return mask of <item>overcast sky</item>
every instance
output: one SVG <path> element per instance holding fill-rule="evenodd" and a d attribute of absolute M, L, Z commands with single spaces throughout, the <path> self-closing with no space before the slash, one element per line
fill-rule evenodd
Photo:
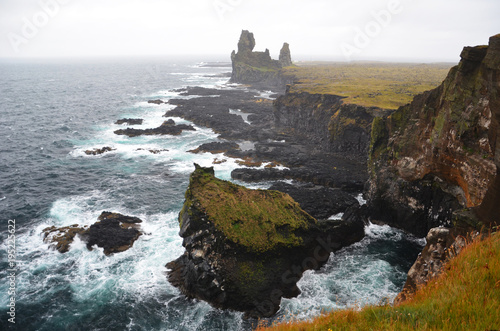
<path fill-rule="evenodd" d="M 177 55 L 187 54 L 200 55 L 221 55 L 229 58 L 230 51 L 235 49 L 242 29 L 253 31 L 257 42 L 256 50 L 270 49 L 272 55 L 276 57 L 284 41 L 290 43 L 293 60 L 379 60 L 458 61 L 462 47 L 487 44 L 489 36 L 500 33 L 500 0 L 277 0 L 0 0 L 0 57 L 59 57 Z"/>

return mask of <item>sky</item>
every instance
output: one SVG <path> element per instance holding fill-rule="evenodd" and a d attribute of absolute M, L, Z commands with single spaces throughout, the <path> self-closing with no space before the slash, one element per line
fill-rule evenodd
<path fill-rule="evenodd" d="M 438 62 L 458 62 L 462 47 L 487 44 L 490 36 L 500 33 L 500 0 L 259 0 L 0 0 L 0 58 L 71 57 L 130 57 L 195 55 L 201 57 L 217 56 L 222 60 L 228 60 L 232 50 L 236 47 L 242 29 L 253 31 L 257 44 L 255 50 L 270 49 L 272 57 L 277 57 L 283 42 L 289 42 L 293 60 L 320 60 L 343 61 L 370 60 Z"/>

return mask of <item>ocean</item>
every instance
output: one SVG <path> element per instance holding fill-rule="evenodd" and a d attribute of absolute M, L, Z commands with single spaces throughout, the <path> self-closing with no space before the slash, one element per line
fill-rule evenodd
<path fill-rule="evenodd" d="M 211 129 L 194 125 L 197 131 L 185 131 L 179 136 L 148 136 L 132 137 L 115 135 L 113 131 L 128 126 L 113 124 L 120 118 L 143 118 L 144 123 L 134 128 L 155 128 L 168 118 L 161 117 L 174 106 L 149 104 L 148 100 L 182 98 L 176 90 L 190 85 L 227 89 L 236 88 L 219 74 L 232 70 L 227 67 L 203 66 L 200 58 L 145 59 L 55 60 L 0 60 L 0 252 L 0 330 L 251 330 L 258 320 L 244 320 L 242 313 L 215 309 L 206 303 L 187 299 L 167 282 L 165 265 L 184 253 L 177 220 L 194 162 L 209 167 L 215 157 L 229 161 L 214 166 L 216 177 L 230 180 L 230 172 L 239 165 L 222 155 L 193 154 L 186 151 L 219 139 Z M 425 241 L 386 226 L 368 225 L 365 239 L 330 256 L 328 263 L 319 271 L 307 271 L 298 284 L 303 293 L 297 298 L 283 299 L 281 309 L 273 320 L 291 318 L 308 319 L 324 311 L 391 301 L 402 288 L 408 271 Z M 60 254 L 43 241 L 42 230 L 48 226 L 91 225 L 103 211 L 111 211 L 141 218 L 144 234 L 126 252 L 105 256 L 99 247 L 90 251 L 77 239 L 66 254 Z M 97 156 L 86 155 L 85 150 L 110 146 L 113 151 Z M 10 320 L 11 298 L 15 300 L 15 325 Z M 245 186 L 268 188 L 271 182 Z M 172 118 L 177 123 L 193 124 L 179 118 Z M 156 155 L 148 150 L 161 150 Z M 15 224 L 15 233 L 9 225 Z M 14 260 L 15 268 L 8 264 Z"/>

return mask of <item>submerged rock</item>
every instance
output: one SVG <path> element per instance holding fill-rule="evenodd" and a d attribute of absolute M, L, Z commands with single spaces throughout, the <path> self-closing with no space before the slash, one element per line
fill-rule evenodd
<path fill-rule="evenodd" d="M 277 191 L 267 190 L 252 190 L 215 178 L 213 168 L 205 168 L 195 165 L 196 169 L 191 175 L 184 205 L 179 215 L 180 233 L 186 251 L 181 257 L 167 264 L 169 281 L 188 297 L 204 300 L 219 308 L 236 310 L 245 312 L 247 317 L 272 316 L 279 308 L 282 297 L 291 298 L 301 293 L 296 284 L 305 270 L 320 268 L 328 259 L 329 253 L 360 240 L 364 235 L 364 223 L 358 219 L 350 222 L 334 221 L 318 222 L 308 214 L 288 195 Z"/>
<path fill-rule="evenodd" d="M 107 147 L 97 148 L 96 148 L 92 150 L 86 150 L 85 153 L 87 155 L 100 155 L 107 152 L 115 150 L 114 148 L 109 147 L 105 146 Z"/>
<path fill-rule="evenodd" d="M 148 100 L 148 103 L 155 104 L 159 105 L 165 103 L 165 102 L 159 99 L 155 99 L 157 100 Z"/>
<path fill-rule="evenodd" d="M 108 255 L 129 249 L 142 233 L 138 228 L 137 224 L 143 222 L 138 218 L 104 211 L 98 218 L 99 222 L 94 223 L 90 227 L 84 226 L 74 225 L 66 227 L 57 228 L 53 226 L 43 230 L 45 242 L 52 244 L 59 252 L 64 253 L 68 251 L 71 244 L 77 234 L 86 244 L 88 249 L 91 250 L 93 245 L 104 248 L 104 254 Z"/>
<path fill-rule="evenodd" d="M 121 124 L 136 125 L 140 125 L 143 123 L 143 119 L 135 119 L 129 118 L 126 118 L 118 120 L 114 123 L 119 125 Z"/>

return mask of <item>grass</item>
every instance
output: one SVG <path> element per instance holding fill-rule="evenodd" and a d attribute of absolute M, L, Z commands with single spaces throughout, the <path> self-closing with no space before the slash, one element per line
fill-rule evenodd
<path fill-rule="evenodd" d="M 332 94 L 346 97 L 343 103 L 350 103 L 368 107 L 378 107 L 384 109 L 395 109 L 410 102 L 414 96 L 428 90 L 435 88 L 444 80 L 452 64 L 404 64 L 376 62 L 372 63 L 324 63 L 306 62 L 290 67 L 283 68 L 285 76 L 294 76 L 296 84 L 292 85 L 291 92 L 305 92 L 321 94 Z"/>
<path fill-rule="evenodd" d="M 500 330 L 500 233 L 496 233 L 482 241 L 475 241 L 465 248 L 459 256 L 449 262 L 442 275 L 429 283 L 418 291 L 413 298 L 397 306 L 369 306 L 358 311 L 354 310 L 341 310 L 320 316 L 311 321 L 305 322 L 288 322 L 269 328 L 261 327 L 257 330 L 389 330 Z"/>
<path fill-rule="evenodd" d="M 189 189 L 186 193 L 186 203 L 181 213 L 188 211 L 187 205 L 195 205 L 205 213 L 217 229 L 223 232 L 228 239 L 254 252 L 264 252 L 280 246 L 291 247 L 303 245 L 301 236 L 296 235 L 295 231 L 300 229 L 304 230 L 317 221 L 301 209 L 299 205 L 288 195 L 277 191 L 263 190 L 253 190 L 216 178 L 210 168 L 204 168 L 198 167 L 191 176 Z"/>

